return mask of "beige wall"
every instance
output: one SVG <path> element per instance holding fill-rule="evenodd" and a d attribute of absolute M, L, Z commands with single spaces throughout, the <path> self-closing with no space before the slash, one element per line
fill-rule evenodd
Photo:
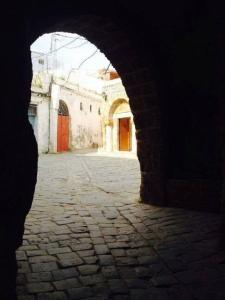
<path fill-rule="evenodd" d="M 88 94 L 84 92 L 81 93 L 77 91 L 69 90 L 61 86 L 60 93 L 60 100 L 62 100 L 67 104 L 69 112 L 70 120 L 70 149 L 73 150 L 78 149 L 97 148 L 102 147 L 102 134 L 101 115 L 99 115 L 99 109 L 101 109 L 101 98 L 98 96 Z M 82 110 L 80 109 L 80 105 L 82 105 Z M 89 109 L 91 105 L 91 110 Z"/>

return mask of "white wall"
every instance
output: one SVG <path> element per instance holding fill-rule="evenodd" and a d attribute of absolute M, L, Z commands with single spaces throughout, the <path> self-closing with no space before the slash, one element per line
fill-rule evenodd
<path fill-rule="evenodd" d="M 56 85 L 57 84 L 52 84 L 51 89 L 51 93 L 50 112 L 50 127 L 49 131 L 50 136 L 49 141 L 49 152 L 52 153 L 56 153 L 57 151 L 57 128 L 58 114 L 58 110 L 60 94 L 60 86 Z"/>
<path fill-rule="evenodd" d="M 67 104 L 69 112 L 69 130 L 70 134 L 69 139 L 69 150 L 96 148 L 101 148 L 103 145 L 103 130 L 105 130 L 104 135 L 106 151 L 118 150 L 118 118 L 122 116 L 115 114 L 112 121 L 114 126 L 108 125 L 105 128 L 103 124 L 105 113 L 105 109 L 112 104 L 114 97 L 124 95 L 125 91 L 120 79 L 116 79 L 109 82 L 105 88 L 108 95 L 107 102 L 104 101 L 101 93 L 102 87 L 106 82 L 94 79 L 88 89 L 84 87 L 87 83 L 85 78 L 80 78 L 79 84 L 72 84 L 55 78 L 51 86 L 51 92 L 49 88 L 50 77 L 46 77 L 45 84 L 41 90 L 36 87 L 32 87 L 32 96 L 31 103 L 37 104 L 37 115 L 36 134 L 38 145 L 39 153 L 45 153 L 49 151 L 53 153 L 57 152 L 57 131 L 58 111 L 59 101 L 62 100 Z M 132 123 L 132 135 L 131 139 L 132 145 L 132 151 L 136 152 L 136 148 L 135 127 Z M 80 104 L 81 102 L 84 110 L 80 110 Z M 47 96 L 50 91 L 51 99 Z M 129 116 L 132 120 L 132 115 L 130 111 Z M 90 113 L 90 104 L 93 110 Z M 101 115 L 98 112 L 100 107 Z M 124 112 L 123 117 L 125 117 Z"/>
<path fill-rule="evenodd" d="M 62 100 L 67 104 L 69 112 L 70 118 L 70 150 L 102 147 L 102 134 L 101 117 L 98 113 L 99 108 L 101 108 L 101 98 L 97 96 L 89 94 L 85 94 L 85 92 L 80 93 L 61 87 L 60 94 L 60 100 Z M 80 103 L 82 103 L 83 110 L 80 110 Z M 90 104 L 92 106 L 92 110 L 90 113 Z"/>
<path fill-rule="evenodd" d="M 37 110 L 38 120 L 37 118 L 38 126 L 38 144 L 39 152 L 42 153 L 47 153 L 49 149 L 49 105 L 49 101 L 45 99 L 38 105 Z"/>
<path fill-rule="evenodd" d="M 44 96 L 39 96 L 32 93 L 31 102 L 31 104 L 33 104 L 37 106 L 37 112 L 35 124 L 35 134 L 38 145 L 38 152 L 40 153 L 44 153 L 48 152 L 49 138 L 49 97 Z"/>

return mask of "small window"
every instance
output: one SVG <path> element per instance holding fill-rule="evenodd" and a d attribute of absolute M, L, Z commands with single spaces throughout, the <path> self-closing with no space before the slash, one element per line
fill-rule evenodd
<path fill-rule="evenodd" d="M 92 112 L 92 105 L 90 105 L 90 112 Z"/>
<path fill-rule="evenodd" d="M 102 96 L 106 103 L 107 99 L 107 94 L 104 92 L 102 92 Z"/>
<path fill-rule="evenodd" d="M 28 110 L 28 115 L 31 116 L 36 116 L 37 114 L 37 106 L 35 105 L 30 104 Z"/>
<path fill-rule="evenodd" d="M 80 103 L 80 111 L 84 110 L 83 109 L 83 105 L 81 101 Z"/>
<path fill-rule="evenodd" d="M 39 64 L 44 65 L 44 59 L 39 59 L 38 62 Z"/>
<path fill-rule="evenodd" d="M 98 114 L 101 115 L 101 111 L 99 107 L 98 112 Z"/>

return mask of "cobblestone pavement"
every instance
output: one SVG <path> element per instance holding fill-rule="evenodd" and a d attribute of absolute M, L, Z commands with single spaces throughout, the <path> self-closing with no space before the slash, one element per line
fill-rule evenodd
<path fill-rule="evenodd" d="M 27 218 L 23 245 L 17 252 L 17 258 L 19 266 L 17 285 L 19 300 L 55 300 L 90 299 L 94 300 L 113 299 L 117 300 L 130 299 L 168 300 L 209 299 L 225 299 L 225 253 L 217 246 L 220 239 L 219 229 L 220 219 L 218 215 L 170 208 L 161 208 L 139 203 L 138 193 L 140 182 L 139 165 L 137 159 L 101 156 L 93 154 L 89 155 L 76 155 L 72 153 L 65 154 L 45 155 L 39 157 L 39 173 L 34 202 L 30 213 Z"/>

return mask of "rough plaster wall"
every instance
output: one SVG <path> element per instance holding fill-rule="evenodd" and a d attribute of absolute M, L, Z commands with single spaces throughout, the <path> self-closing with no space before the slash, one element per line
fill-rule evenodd
<path fill-rule="evenodd" d="M 61 88 L 60 99 L 64 101 L 67 105 L 69 110 L 70 118 L 70 146 L 71 150 L 101 147 L 102 145 L 102 136 L 101 121 L 101 117 L 98 113 L 98 110 L 101 106 L 101 99 L 90 97 L 76 93 L 74 91 Z M 80 105 L 81 101 L 83 106 L 83 111 L 80 110 Z M 90 104 L 92 107 L 92 112 L 90 112 Z"/>
<path fill-rule="evenodd" d="M 49 144 L 49 100 L 47 99 L 43 99 L 39 104 L 37 110 L 38 120 L 38 152 L 41 153 L 46 153 L 48 152 Z"/>
<path fill-rule="evenodd" d="M 115 151 L 119 151 L 119 123 L 118 125 L 119 121 L 116 117 L 115 119 L 113 119 L 112 136 L 112 150 Z M 110 143 L 110 140 L 108 140 L 107 143 Z"/>
<path fill-rule="evenodd" d="M 48 152 L 49 144 L 49 98 L 45 96 L 39 96 L 32 93 L 31 99 L 31 103 L 36 105 L 37 107 L 37 114 L 35 120 L 34 132 L 38 146 L 38 150 L 39 154 Z"/>
<path fill-rule="evenodd" d="M 121 78 L 118 78 L 113 80 L 107 81 L 105 81 L 105 83 L 103 87 L 103 91 L 107 94 L 107 98 L 109 102 L 119 98 L 122 98 L 127 99 L 128 97 L 125 89 L 122 83 Z"/>
<path fill-rule="evenodd" d="M 49 144 L 49 98 L 45 96 L 39 96 L 32 93 L 31 99 L 31 103 L 37 106 L 37 112 L 35 120 L 34 128 L 34 132 L 36 140 L 38 144 L 38 152 L 39 154 L 48 152 Z"/>
<path fill-rule="evenodd" d="M 53 83 L 51 87 L 51 93 L 50 112 L 50 132 L 49 151 L 52 153 L 56 153 L 57 151 L 57 125 L 58 111 L 60 92 L 60 87 L 57 85 Z"/>
<path fill-rule="evenodd" d="M 114 110 L 114 115 L 117 114 L 121 113 L 130 112 L 130 107 L 128 103 L 126 102 L 124 102 L 122 103 L 116 107 L 115 112 Z"/>

